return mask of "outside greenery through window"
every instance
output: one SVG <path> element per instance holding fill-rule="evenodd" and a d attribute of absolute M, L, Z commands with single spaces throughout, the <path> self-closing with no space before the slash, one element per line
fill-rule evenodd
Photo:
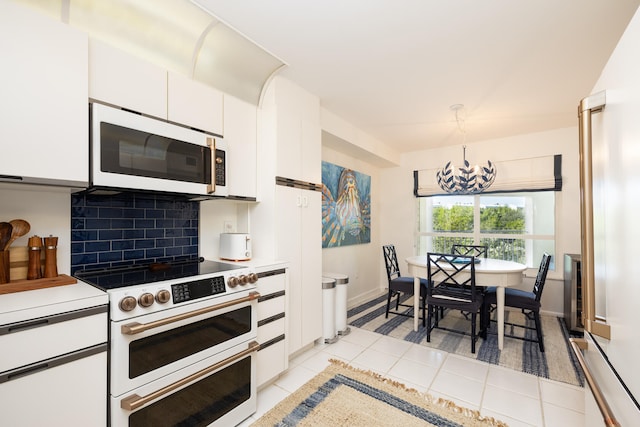
<path fill-rule="evenodd" d="M 543 192 L 456 196 L 439 196 L 418 198 L 418 254 L 423 255 L 429 252 L 451 253 L 452 244 L 472 244 L 489 246 L 488 257 L 519 262 L 536 269 L 544 252 L 554 255 L 555 239 L 555 193 L 550 191 Z"/>

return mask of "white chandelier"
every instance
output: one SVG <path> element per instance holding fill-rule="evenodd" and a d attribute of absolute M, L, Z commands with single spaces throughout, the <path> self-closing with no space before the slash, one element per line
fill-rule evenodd
<path fill-rule="evenodd" d="M 437 182 L 441 189 L 451 194 L 474 194 L 482 192 L 489 188 L 493 183 L 495 179 L 497 171 L 495 165 L 488 159 L 487 166 L 471 165 L 466 159 L 466 145 L 463 145 L 463 164 L 459 167 L 455 167 L 450 160 L 442 169 L 437 171 L 436 176 Z M 466 141 L 466 131 L 464 127 L 464 119 L 460 118 L 460 112 L 465 106 L 461 104 L 456 104 L 449 107 L 455 112 L 457 127 L 463 134 L 463 142 Z"/>

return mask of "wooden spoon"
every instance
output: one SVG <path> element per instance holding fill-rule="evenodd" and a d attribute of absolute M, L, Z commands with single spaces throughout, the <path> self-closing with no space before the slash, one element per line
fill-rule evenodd
<path fill-rule="evenodd" d="M 12 230 L 11 235 L 9 240 L 4 247 L 4 250 L 8 250 L 10 246 L 16 239 L 25 235 L 30 231 L 30 225 L 27 221 L 20 219 L 16 219 L 9 221 L 12 226 Z M 1 244 L 0 248 L 2 248 Z"/>
<path fill-rule="evenodd" d="M 0 250 L 4 251 L 5 249 L 8 245 L 10 241 L 12 233 L 13 227 L 9 222 L 0 222 Z"/>

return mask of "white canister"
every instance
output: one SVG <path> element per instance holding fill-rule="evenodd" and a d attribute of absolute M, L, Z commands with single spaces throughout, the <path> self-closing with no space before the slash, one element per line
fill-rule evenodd
<path fill-rule="evenodd" d="M 252 255 L 251 246 L 251 238 L 249 234 L 245 233 L 220 233 L 220 239 L 219 256 L 221 259 L 235 261 L 241 261 L 250 260 Z"/>

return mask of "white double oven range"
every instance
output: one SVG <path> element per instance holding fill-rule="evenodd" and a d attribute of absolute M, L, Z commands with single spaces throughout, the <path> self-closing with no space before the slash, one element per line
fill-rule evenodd
<path fill-rule="evenodd" d="M 256 308 L 259 295 L 256 289 L 257 275 L 248 267 L 198 259 L 168 264 L 152 264 L 74 274 L 79 279 L 103 290 L 109 294 L 109 420 L 112 427 L 127 426 L 131 427 L 155 425 L 216 426 L 236 425 L 256 411 L 256 385 L 257 321 Z"/>

